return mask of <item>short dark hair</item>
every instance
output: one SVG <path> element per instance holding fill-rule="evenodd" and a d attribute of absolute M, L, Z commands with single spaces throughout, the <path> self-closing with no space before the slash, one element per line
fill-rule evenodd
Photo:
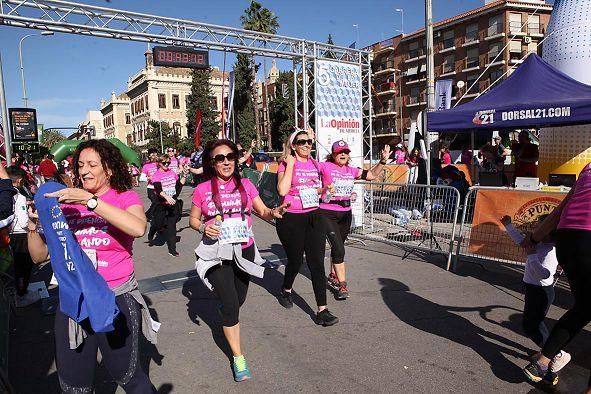
<path fill-rule="evenodd" d="M 149 148 L 148 150 L 148 154 L 157 153 L 158 153 L 158 150 L 155 148 Z"/>
<path fill-rule="evenodd" d="M 27 175 L 25 171 L 17 166 L 10 166 L 6 168 L 6 170 L 7 174 L 11 180 L 13 182 L 19 179 L 19 178 L 25 180 L 26 180 Z"/>
<path fill-rule="evenodd" d="M 81 152 L 86 149 L 92 149 L 99 155 L 104 171 L 110 170 L 112 174 L 110 178 L 110 186 L 118 192 L 122 192 L 128 190 L 132 187 L 132 178 L 125 161 L 119 149 L 106 139 L 98 139 L 85 141 L 79 144 L 73 155 L 72 163 L 74 175 L 73 183 L 77 187 L 81 187 L 79 173 L 79 157 Z"/>

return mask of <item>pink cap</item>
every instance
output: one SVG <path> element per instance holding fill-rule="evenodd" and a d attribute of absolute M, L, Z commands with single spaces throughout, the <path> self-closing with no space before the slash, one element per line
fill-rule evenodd
<path fill-rule="evenodd" d="M 332 148 L 332 152 L 333 154 L 337 154 L 342 152 L 344 151 L 348 151 L 350 152 L 351 150 L 348 145 L 344 140 L 340 140 L 333 143 Z"/>

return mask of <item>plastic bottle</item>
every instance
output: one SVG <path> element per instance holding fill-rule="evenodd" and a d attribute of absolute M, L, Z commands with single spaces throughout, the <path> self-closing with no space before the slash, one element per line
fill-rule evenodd
<path fill-rule="evenodd" d="M 331 201 L 334 187 L 335 186 L 331 183 L 327 188 L 325 193 L 323 197 L 323 201 L 324 203 L 328 203 Z"/>
<path fill-rule="evenodd" d="M 217 215 L 213 224 L 213 226 L 217 227 L 218 230 L 222 229 L 221 228 L 222 222 L 222 217 L 221 215 Z M 212 237 L 212 239 L 216 239 L 219 237 Z"/>

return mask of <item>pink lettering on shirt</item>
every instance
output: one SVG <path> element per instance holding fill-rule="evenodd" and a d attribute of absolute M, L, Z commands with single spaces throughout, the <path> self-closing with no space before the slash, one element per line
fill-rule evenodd
<path fill-rule="evenodd" d="M 349 183 L 353 183 L 356 178 L 361 177 L 362 169 L 346 165 L 341 167 L 331 162 L 321 162 L 320 165 L 320 170 L 322 177 L 323 188 L 329 187 L 327 185 L 340 183 L 344 184 Z M 335 204 L 321 202 L 319 208 L 336 211 L 351 211 L 351 207 L 345 207 Z M 330 200 L 350 200 L 350 195 L 348 196 L 333 196 Z"/>
<path fill-rule="evenodd" d="M 591 164 L 588 164 L 581 172 L 574 187 L 575 189 L 570 199 L 562 211 L 558 228 L 561 229 L 575 229 L 591 231 Z"/>
<path fill-rule="evenodd" d="M 236 184 L 232 178 L 228 183 L 218 183 L 218 187 L 221 207 L 223 211 L 223 219 L 241 217 L 241 209 L 242 205 L 240 193 L 236 188 Z M 212 198 L 212 185 L 210 180 L 197 185 L 193 194 L 192 203 L 197 207 L 201 209 L 204 224 L 210 224 L 214 222 L 216 217 L 219 213 Z M 247 202 L 245 210 L 245 218 L 247 221 L 249 231 L 252 227 L 252 220 L 251 216 L 253 200 L 259 195 L 258 191 L 254 185 L 248 179 L 242 178 L 241 182 L 245 189 L 247 196 Z M 254 241 L 252 236 L 247 243 L 242 244 L 243 249 L 252 245 Z"/>
<path fill-rule="evenodd" d="M 176 195 L 176 183 L 179 178 L 177 174 L 173 171 L 169 169 L 165 171 L 159 168 L 152 177 L 152 183 L 161 182 L 163 192 L 168 195 L 172 197 Z"/>
<path fill-rule="evenodd" d="M 120 230 L 92 211 L 88 211 L 85 206 L 64 204 L 62 210 L 69 226 L 82 249 L 88 249 L 96 251 L 97 271 L 105 280 L 111 289 L 127 281 L 130 276 L 134 271 L 134 265 L 132 257 L 132 251 L 134 238 Z M 118 208 L 125 210 L 132 206 L 137 205 L 144 207 L 137 193 L 131 190 L 120 193 L 111 189 L 99 197 L 99 201 L 103 201 Z"/>
<path fill-rule="evenodd" d="M 295 161 L 291 184 L 288 194 L 282 199 L 282 203 L 291 202 L 291 206 L 286 211 L 290 213 L 305 213 L 317 209 L 316 207 L 308 208 L 303 208 L 299 193 L 299 190 L 311 188 L 320 188 L 322 184 L 320 179 L 319 172 L 320 168 L 319 163 L 312 159 L 308 159 L 305 163 L 298 160 Z M 278 173 L 284 173 L 286 168 L 286 163 L 282 161 L 278 167 Z"/>

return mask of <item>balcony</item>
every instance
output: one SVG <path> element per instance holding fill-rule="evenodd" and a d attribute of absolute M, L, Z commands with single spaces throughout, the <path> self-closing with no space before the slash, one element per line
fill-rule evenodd
<path fill-rule="evenodd" d="M 455 44 L 455 39 L 453 38 L 449 38 L 440 43 L 439 48 L 439 53 L 441 53 L 441 54 L 454 51 L 456 49 Z"/>
<path fill-rule="evenodd" d="M 467 58 L 466 60 L 464 69 L 462 69 L 462 72 L 468 72 L 478 70 L 480 67 L 479 57 L 474 57 L 472 58 Z"/>
<path fill-rule="evenodd" d="M 375 110 L 374 117 L 378 118 L 394 116 L 397 114 L 395 106 L 393 102 L 389 101 L 390 102 L 385 103 L 382 108 L 379 103 L 375 106 Z"/>
<path fill-rule="evenodd" d="M 454 64 L 443 64 L 442 68 L 442 72 L 440 75 L 440 77 L 445 77 L 453 75 L 457 74 L 456 73 L 455 69 Z"/>
<path fill-rule="evenodd" d="M 396 93 L 396 86 L 395 82 L 386 82 L 376 86 L 376 95 L 379 96 L 385 95 L 392 94 Z"/>
<path fill-rule="evenodd" d="M 378 64 L 374 71 L 374 76 L 378 76 L 383 74 L 394 73 L 396 69 L 393 61 L 389 61 L 389 62 Z"/>
<path fill-rule="evenodd" d="M 527 51 L 516 52 L 518 51 L 511 51 L 510 53 L 509 64 L 521 64 L 524 60 L 525 56 L 527 55 Z"/>
<path fill-rule="evenodd" d="M 528 26 L 528 32 L 529 36 L 534 37 L 542 38 L 545 34 L 545 27 L 543 24 L 535 23 L 529 23 Z"/>
<path fill-rule="evenodd" d="M 404 62 L 407 63 L 413 62 L 426 57 L 423 47 L 419 49 L 411 50 L 408 53 Z"/>
<path fill-rule="evenodd" d="M 498 23 L 491 26 L 484 32 L 485 35 L 484 40 L 487 41 L 492 40 L 506 36 L 506 33 L 504 31 L 504 27 L 502 23 Z"/>
<path fill-rule="evenodd" d="M 419 96 L 412 96 L 408 97 L 407 103 L 406 107 L 413 107 L 417 106 L 426 105 L 426 95 L 421 95 Z"/>
<path fill-rule="evenodd" d="M 517 37 L 519 36 L 523 36 L 527 35 L 527 32 L 525 31 L 525 27 L 522 22 L 521 22 L 514 21 L 509 23 L 510 34 Z"/>
<path fill-rule="evenodd" d="M 499 54 L 500 53 L 490 52 L 488 54 L 486 67 L 489 67 L 501 65 L 505 64 L 505 61 L 503 56 L 498 56 Z"/>
<path fill-rule="evenodd" d="M 462 47 L 465 47 L 479 44 L 480 43 L 478 31 L 470 31 L 472 32 L 467 32 L 465 37 L 463 38 Z"/>

